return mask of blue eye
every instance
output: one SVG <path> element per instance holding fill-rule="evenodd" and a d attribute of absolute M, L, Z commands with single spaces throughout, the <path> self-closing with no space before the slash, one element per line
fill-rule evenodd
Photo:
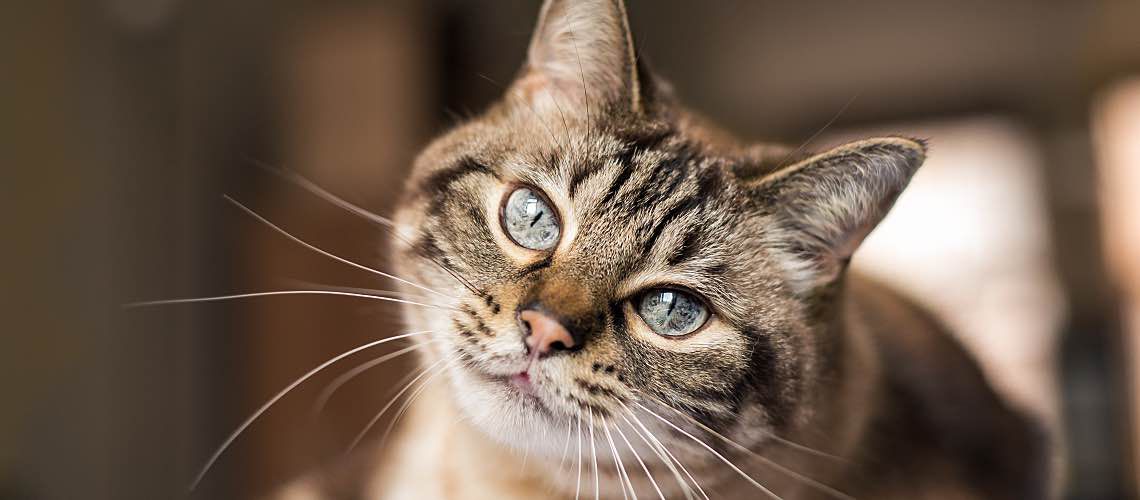
<path fill-rule="evenodd" d="M 699 328 L 707 321 L 709 314 L 703 302 L 689 293 L 680 290 L 663 288 L 650 290 L 642 296 L 637 307 L 637 312 L 651 329 L 658 334 L 666 337 L 683 336 L 693 332 Z"/>
<path fill-rule="evenodd" d="M 560 232 L 560 225 L 557 215 L 549 205 L 544 197 L 527 187 L 520 187 L 512 192 L 504 203 L 501 215 L 501 223 L 505 231 L 514 242 L 523 247 L 534 250 L 546 250 L 554 247 L 559 240 Z"/>

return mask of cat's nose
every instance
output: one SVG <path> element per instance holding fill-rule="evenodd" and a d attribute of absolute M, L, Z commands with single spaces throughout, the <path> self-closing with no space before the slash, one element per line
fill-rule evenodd
<path fill-rule="evenodd" d="M 573 336 L 562 323 L 555 318 L 534 309 L 526 309 L 519 313 L 518 320 L 524 325 L 525 333 L 524 341 L 529 351 L 536 351 L 541 358 L 559 351 L 568 351 L 577 347 Z"/>

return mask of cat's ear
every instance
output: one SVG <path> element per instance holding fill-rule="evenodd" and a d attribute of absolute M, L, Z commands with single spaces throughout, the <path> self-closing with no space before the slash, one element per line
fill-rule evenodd
<path fill-rule="evenodd" d="M 807 293 L 829 284 L 839 277 L 855 250 L 883 218 L 925 159 L 926 147 L 922 141 L 898 137 L 885 137 L 852 142 L 779 169 L 749 183 L 755 198 L 774 219 L 766 229 L 770 245 L 794 292 Z"/>
<path fill-rule="evenodd" d="M 529 47 L 526 64 L 519 79 L 515 83 L 515 89 L 537 109 L 584 114 L 589 107 L 595 112 L 604 109 L 640 112 L 643 105 L 642 76 L 639 72 L 638 64 L 623 0 L 546 0 L 541 9 L 539 19 Z"/>

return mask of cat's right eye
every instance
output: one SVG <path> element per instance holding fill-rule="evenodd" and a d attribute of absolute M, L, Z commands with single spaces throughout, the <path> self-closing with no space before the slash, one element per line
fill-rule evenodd
<path fill-rule="evenodd" d="M 513 190 L 504 201 L 500 216 L 502 227 L 512 241 L 521 246 L 533 250 L 547 250 L 552 248 L 558 243 L 560 234 L 560 222 L 557 214 L 551 207 L 545 196 L 531 188 L 523 186 Z"/>
<path fill-rule="evenodd" d="M 702 300 L 687 292 L 670 288 L 651 289 L 643 295 L 637 305 L 637 312 L 648 326 L 657 334 L 668 337 L 678 337 L 687 335 L 697 330 L 708 320 L 709 312 Z"/>

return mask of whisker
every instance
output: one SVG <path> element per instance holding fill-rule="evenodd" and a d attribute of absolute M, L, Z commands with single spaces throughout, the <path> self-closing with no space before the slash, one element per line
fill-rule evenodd
<path fill-rule="evenodd" d="M 227 195 L 223 195 L 224 199 L 255 219 L 296 243 L 310 250 L 337 261 L 364 271 L 397 281 L 424 291 L 453 300 L 458 300 L 457 298 L 434 290 L 425 286 L 376 269 L 333 254 L 303 240 L 270 221 L 255 211 Z"/>
<path fill-rule="evenodd" d="M 394 223 L 391 219 L 375 214 L 328 191 L 297 173 L 278 168 L 252 158 L 246 159 L 263 170 L 278 176 L 340 208 L 383 227 L 393 236 L 411 246 L 412 244 L 397 231 Z M 428 260 L 458 281 L 463 286 L 473 293 L 481 296 L 486 295 L 466 279 L 450 268 L 434 258 L 428 257 Z"/>
<path fill-rule="evenodd" d="M 687 498 L 692 498 L 692 487 L 694 486 L 704 500 L 709 500 L 708 496 L 695 478 L 687 469 L 682 462 L 673 455 L 669 450 L 622 401 L 618 401 L 626 411 L 626 415 L 634 421 L 645 434 L 644 436 L 638 431 L 638 435 L 662 458 L 666 465 L 670 469 L 685 492 Z M 678 467 L 691 482 L 692 486 L 677 471 Z M 623 419 L 630 423 L 624 414 Z M 630 426 L 637 432 L 637 427 Z"/>
<path fill-rule="evenodd" d="M 770 431 L 765 431 L 768 438 L 785 446 L 822 458 L 828 459 L 846 464 L 851 462 L 848 459 L 801 444 L 780 436 Z M 654 403 L 670 409 L 673 411 L 699 425 L 703 425 L 699 421 L 679 410 L 665 403 L 659 398 L 651 395 L 644 392 L 638 391 L 640 397 L 647 398 Z M 742 449 L 747 450 L 747 448 L 722 436 L 718 436 L 725 440 L 730 444 Z"/>
<path fill-rule="evenodd" d="M 538 114 L 528 100 L 518 92 L 510 92 L 510 90 L 497 82 L 490 77 L 482 73 L 475 74 L 482 79 L 494 85 L 504 92 L 508 97 L 517 99 L 523 103 L 535 119 L 546 129 L 555 145 L 557 145 L 558 141 L 553 131 L 547 124 Z M 565 147 L 568 151 L 570 145 L 568 142 Z"/>
<path fill-rule="evenodd" d="M 635 402 L 634 404 L 644 411 L 657 418 L 670 427 L 684 435 L 711 453 L 753 485 L 771 497 L 778 500 L 782 500 L 780 497 L 758 482 L 710 446 L 686 431 L 677 426 L 668 420 L 653 412 L 641 404 Z"/>
<path fill-rule="evenodd" d="M 665 500 L 664 494 L 658 485 L 650 471 L 632 444 L 621 429 L 619 424 L 615 423 L 614 429 L 625 443 L 634 456 L 645 473 L 648 479 L 661 500 Z"/>
<path fill-rule="evenodd" d="M 362 373 L 372 368 L 410 352 L 420 348 L 429 343 L 442 341 L 437 339 L 431 339 L 422 344 L 416 344 L 365 362 L 340 375 L 327 385 L 318 397 L 312 411 L 314 415 L 322 413 L 332 396 L 345 384 Z"/>
<path fill-rule="evenodd" d="M 589 409 L 589 427 L 590 447 L 592 458 L 592 466 L 594 478 L 594 494 L 595 500 L 598 500 L 600 491 L 600 480 L 595 443 L 594 430 L 594 415 L 592 409 Z"/>
<path fill-rule="evenodd" d="M 275 403 L 302 383 L 324 369 L 342 359 L 364 350 L 390 342 L 420 335 L 429 334 L 433 331 L 419 331 L 385 338 L 359 346 L 332 358 L 306 373 L 297 379 L 275 395 L 260 407 L 229 435 L 210 457 L 189 486 L 189 491 L 194 491 L 209 470 L 224 452 L 246 429 Z"/>
<path fill-rule="evenodd" d="M 567 421 L 567 430 L 565 442 L 559 465 L 559 475 L 560 477 L 563 470 L 568 453 L 570 442 L 570 438 L 573 428 L 573 420 L 568 418 Z"/>
<path fill-rule="evenodd" d="M 126 308 L 134 308 L 167 305 L 201 303 L 286 295 L 326 295 L 358 298 L 399 303 L 438 309 L 457 310 L 452 308 L 372 294 L 326 290 L 278 290 L 276 291 L 254 292 L 214 296 L 144 301 L 128 303 L 122 306 Z"/>
<path fill-rule="evenodd" d="M 388 290 L 364 287 L 344 286 L 328 285 L 323 283 L 297 279 L 287 279 L 282 282 L 300 287 L 323 290 L 342 291 L 371 294 L 418 301 L 454 310 L 457 310 L 449 306 L 437 304 L 430 302 L 434 298 L 419 294 L 395 290 Z"/>
<path fill-rule="evenodd" d="M 412 394 L 401 404 L 392 420 L 387 427 L 379 442 L 380 444 L 386 443 L 393 430 L 402 416 L 404 416 L 413 403 L 421 396 L 426 389 L 440 374 L 445 373 L 442 367 L 422 382 L 418 388 L 414 390 Z"/>
<path fill-rule="evenodd" d="M 685 495 L 687 499 L 693 499 L 692 490 L 668 456 L 664 455 L 659 448 L 642 434 L 630 421 L 625 414 L 620 413 L 618 414 L 626 424 L 630 426 L 632 430 L 660 460 L 673 475 L 681 490 Z"/>
<path fill-rule="evenodd" d="M 410 389 L 421 379 L 430 373 L 432 369 L 444 362 L 446 358 L 441 359 L 422 369 L 420 373 L 409 382 L 389 400 L 389 401 L 367 424 L 357 435 L 348 447 L 346 453 L 350 452 L 358 446 L 368 432 L 391 407 L 394 404 L 398 401 L 400 397 Z"/>
<path fill-rule="evenodd" d="M 826 124 L 813 134 L 798 147 L 783 158 L 778 166 L 782 166 L 792 158 L 801 152 L 813 141 L 837 121 L 846 111 L 860 95 L 861 91 L 855 93 Z"/>
<path fill-rule="evenodd" d="M 521 462 L 519 467 L 518 474 L 520 477 L 524 477 L 527 463 L 529 458 L 530 446 L 529 442 L 524 442 L 524 451 L 523 458 Z"/>
<path fill-rule="evenodd" d="M 577 451 L 578 459 L 576 489 L 575 496 L 575 500 L 580 499 L 582 468 L 582 437 L 581 426 L 582 422 L 580 409 L 577 416 Z"/>
<path fill-rule="evenodd" d="M 807 446 L 787 439 L 773 433 L 769 432 L 768 437 L 774 441 L 796 450 L 822 458 L 828 459 L 845 464 L 849 464 L 850 460 L 846 458 L 812 448 Z"/>
<path fill-rule="evenodd" d="M 568 152 L 572 146 L 572 141 L 569 134 L 569 126 L 562 108 L 558 99 L 556 93 L 550 93 L 550 98 L 554 104 L 561 118 L 563 128 L 566 133 L 566 141 L 565 148 Z M 510 90 L 505 87 L 486 75 L 481 73 L 475 73 L 480 77 L 489 82 L 495 85 L 504 91 Z M 524 100 L 520 95 L 519 99 L 526 103 L 532 114 L 542 123 L 546 126 L 529 101 Z M 547 125 L 547 130 L 550 131 L 550 129 Z M 553 139 L 554 134 L 551 133 Z M 557 145 L 557 140 L 554 141 Z"/>
<path fill-rule="evenodd" d="M 813 479 L 780 464 L 769 458 L 759 454 L 744 446 L 724 436 L 693 417 L 654 398 L 654 402 L 674 412 L 690 421 L 712 435 L 720 439 L 731 446 L 753 458 L 759 460 L 773 468 L 829 495 L 846 500 L 855 500 L 855 498 L 823 483 Z"/>
<path fill-rule="evenodd" d="M 626 486 L 629 485 L 629 492 L 632 496 L 633 500 L 637 500 L 637 496 L 631 481 L 628 477 L 628 473 L 625 468 L 612 437 L 608 423 L 604 415 L 600 415 L 604 432 L 612 454 L 618 467 L 619 482 L 621 482 L 623 497 L 628 499 L 629 497 L 626 493 Z"/>
<path fill-rule="evenodd" d="M 247 160 L 263 170 L 280 177 L 314 194 L 332 204 L 388 228 L 395 228 L 395 223 L 389 218 L 376 214 L 346 200 L 330 192 L 298 173 L 273 166 L 248 156 Z"/>
<path fill-rule="evenodd" d="M 589 141 L 593 128 L 593 122 L 591 117 L 589 99 L 587 88 L 587 83 L 584 76 L 584 71 L 575 37 L 573 31 L 569 31 L 570 38 L 575 50 L 575 54 L 579 68 L 580 78 L 584 101 L 584 109 L 586 116 L 587 127 L 586 132 L 587 141 Z"/>

